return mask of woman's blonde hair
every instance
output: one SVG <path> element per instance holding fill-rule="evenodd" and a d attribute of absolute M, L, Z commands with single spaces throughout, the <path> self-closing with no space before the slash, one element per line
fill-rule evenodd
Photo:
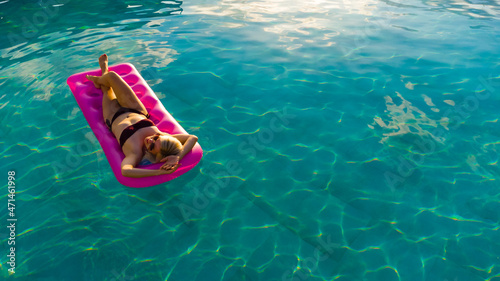
<path fill-rule="evenodd" d="M 175 155 L 179 154 L 182 150 L 183 146 L 179 140 L 178 139 L 171 136 L 166 136 L 166 137 L 162 139 L 160 146 L 160 151 L 159 156 L 160 154 L 161 159 L 170 155 Z"/>

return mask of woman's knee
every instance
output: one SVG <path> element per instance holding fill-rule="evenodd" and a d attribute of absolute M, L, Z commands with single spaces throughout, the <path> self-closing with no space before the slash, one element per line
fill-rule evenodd
<path fill-rule="evenodd" d="M 114 71 L 109 71 L 107 74 L 108 76 L 113 77 L 119 77 L 119 75 Z"/>

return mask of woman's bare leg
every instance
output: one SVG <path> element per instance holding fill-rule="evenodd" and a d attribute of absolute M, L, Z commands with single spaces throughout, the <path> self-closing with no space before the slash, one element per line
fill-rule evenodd
<path fill-rule="evenodd" d="M 111 88 L 103 85 L 99 85 L 103 93 L 103 98 L 102 102 L 103 114 L 104 119 L 110 122 L 113 116 L 118 110 L 120 108 L 120 104 L 118 103 L 117 98 Z M 104 54 L 99 57 L 99 64 L 101 68 L 102 75 L 108 73 L 108 60 L 106 54 Z"/>
<path fill-rule="evenodd" d="M 132 108 L 147 114 L 147 110 L 142 103 L 138 98 L 130 86 L 116 73 L 112 71 L 107 71 L 107 56 L 103 55 L 106 59 L 105 60 L 105 68 L 107 72 L 103 71 L 103 76 L 95 76 L 87 75 L 87 79 L 91 80 L 97 88 L 101 88 L 101 90 L 104 85 L 103 93 L 108 95 L 111 100 L 113 93 L 120 105 L 124 107 Z M 112 88 L 108 91 L 107 88 Z"/>

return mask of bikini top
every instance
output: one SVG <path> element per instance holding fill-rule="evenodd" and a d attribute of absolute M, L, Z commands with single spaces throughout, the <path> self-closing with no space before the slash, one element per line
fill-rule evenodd
<path fill-rule="evenodd" d="M 134 124 L 129 126 L 123 130 L 119 138 L 120 146 L 123 147 L 124 143 L 137 131 L 142 128 L 148 127 L 155 126 L 154 122 L 149 119 L 144 119 Z"/>
<path fill-rule="evenodd" d="M 148 119 L 144 119 L 134 124 L 129 126 L 123 130 L 119 138 L 120 146 L 123 147 L 124 143 L 137 131 L 142 128 L 148 127 L 155 126 L 154 122 L 147 118 L 151 116 L 135 109 L 124 107 L 120 107 L 117 111 L 113 116 L 111 122 L 108 120 L 106 120 L 106 124 L 111 132 L 112 128 L 112 125 L 116 118 L 121 115 L 130 112 L 139 114 L 143 115 Z"/>

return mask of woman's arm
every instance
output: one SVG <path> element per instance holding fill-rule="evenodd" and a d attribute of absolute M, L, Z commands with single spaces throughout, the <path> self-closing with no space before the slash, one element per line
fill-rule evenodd
<path fill-rule="evenodd" d="M 183 147 L 182 151 L 178 154 L 179 158 L 179 162 L 188 152 L 190 152 L 198 140 L 197 136 L 193 135 L 180 134 L 176 135 L 172 135 L 172 137 L 174 137 L 178 139 L 183 145 Z"/>
<path fill-rule="evenodd" d="M 180 141 L 183 146 L 182 151 L 177 155 L 171 155 L 164 158 L 159 161 L 164 162 L 166 163 L 160 168 L 168 171 L 172 169 L 177 169 L 180 165 L 179 161 L 189 152 L 190 152 L 196 143 L 198 139 L 195 135 L 181 134 L 176 134 L 178 135 L 173 135 L 171 136 L 176 138 Z"/>
<path fill-rule="evenodd" d="M 138 161 L 136 155 L 128 155 L 130 156 L 126 156 L 122 162 L 121 167 L 122 175 L 126 177 L 140 178 L 145 177 L 160 175 L 173 173 L 177 168 L 177 167 L 167 170 L 161 168 L 158 170 L 152 170 L 148 169 L 136 168 L 135 166 Z"/>

